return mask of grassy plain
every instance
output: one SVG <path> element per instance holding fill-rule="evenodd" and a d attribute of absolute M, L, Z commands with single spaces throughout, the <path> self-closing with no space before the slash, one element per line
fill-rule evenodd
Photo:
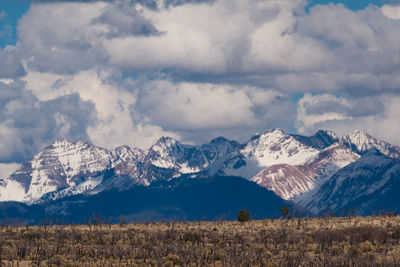
<path fill-rule="evenodd" d="M 274 219 L 251 221 L 242 223 L 234 221 L 200 222 L 170 222 L 127 224 L 50 225 L 32 226 L 16 226 L 2 225 L 0 231 L 0 266 L 400 266 L 400 216 L 376 216 L 372 217 L 308 218 L 282 220 Z"/>

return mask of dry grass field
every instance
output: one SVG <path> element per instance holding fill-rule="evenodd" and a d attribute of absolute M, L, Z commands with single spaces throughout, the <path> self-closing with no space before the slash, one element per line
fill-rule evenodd
<path fill-rule="evenodd" d="M 172 222 L 129 224 L 96 224 L 80 225 L 2 226 L 0 232 L 0 266 L 400 266 L 400 216 L 317 218 L 310 219 L 306 218 L 283 220 L 272 219 L 244 222 L 219 221 L 215 222 Z"/>

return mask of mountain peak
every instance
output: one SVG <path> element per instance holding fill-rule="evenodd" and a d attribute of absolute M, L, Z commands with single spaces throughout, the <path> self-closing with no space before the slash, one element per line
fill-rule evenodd
<path fill-rule="evenodd" d="M 387 156 L 395 158 L 400 158 L 400 153 L 398 149 L 385 141 L 379 140 L 360 130 L 355 130 L 349 134 L 342 137 L 342 142 L 354 151 L 360 154 L 364 154 L 370 150 L 375 149 Z"/>
<path fill-rule="evenodd" d="M 327 136 L 335 140 L 338 140 L 339 138 L 333 131 L 325 130 L 319 130 L 313 135 L 316 137 Z"/>
<path fill-rule="evenodd" d="M 279 128 L 274 128 L 276 129 L 270 129 L 265 132 L 265 134 L 273 134 L 282 135 L 286 135 L 286 134 L 283 130 Z"/>
<path fill-rule="evenodd" d="M 376 139 L 372 137 L 365 132 L 361 130 L 355 130 L 353 131 L 346 136 L 348 136 L 353 139 L 356 139 L 361 141 L 364 140 L 371 138 Z"/>
<path fill-rule="evenodd" d="M 171 147 L 169 146 L 173 146 L 177 144 L 178 143 L 180 143 L 177 140 L 171 137 L 167 136 L 161 136 L 163 137 L 159 138 L 155 145 L 165 145 Z"/>
<path fill-rule="evenodd" d="M 356 149 L 359 153 L 364 153 L 373 148 L 375 148 L 380 149 L 376 146 L 385 146 L 385 142 L 381 141 L 378 140 L 364 132 L 360 130 L 355 130 L 350 133 L 344 136 L 343 137 L 342 139 L 344 143 L 349 145 L 352 149 Z"/>
<path fill-rule="evenodd" d="M 50 146 L 57 147 L 62 147 L 64 146 L 73 144 L 74 143 L 65 138 L 61 138 L 56 140 L 52 143 L 52 145 Z"/>
<path fill-rule="evenodd" d="M 223 143 L 228 142 L 230 141 L 226 138 L 221 136 L 216 138 L 215 138 L 210 141 L 210 143 L 214 143 L 212 144 L 219 143 Z"/>
<path fill-rule="evenodd" d="M 56 140 L 49 146 L 45 148 L 47 149 L 54 150 L 55 148 L 59 148 L 61 152 L 71 147 L 94 147 L 96 146 L 88 142 L 80 141 L 71 141 L 65 138 L 61 138 Z"/>
<path fill-rule="evenodd" d="M 141 149 L 135 148 L 131 148 L 131 147 L 127 145 L 123 145 L 114 149 L 113 154 L 122 159 L 126 161 L 133 160 L 131 159 L 136 159 L 144 154 L 144 153 Z"/>
<path fill-rule="evenodd" d="M 124 145 L 110 151 L 86 142 L 78 141 L 72 142 L 64 138 L 58 140 L 37 154 L 9 177 L 0 181 L 0 200 L 16 200 L 28 202 L 36 201 L 51 193 L 51 197 L 60 198 L 66 195 L 78 194 L 90 192 L 95 194 L 112 188 L 125 189 L 139 184 L 148 185 L 155 181 L 174 179 L 183 175 L 208 174 L 234 175 L 251 179 L 260 173 L 254 181 L 268 188 L 272 184 L 271 188 L 285 198 L 290 199 L 321 185 L 330 179 L 334 173 L 362 157 L 365 164 L 384 158 L 378 153 L 394 158 L 399 158 L 400 154 L 397 148 L 383 141 L 378 140 L 361 131 L 354 131 L 340 139 L 332 131 L 320 130 L 312 136 L 288 134 L 279 128 L 268 130 L 261 134 L 257 134 L 249 141 L 243 144 L 220 136 L 201 146 L 181 143 L 172 137 L 162 136 L 151 148 L 146 151 Z"/>
<path fill-rule="evenodd" d="M 290 135 L 298 141 L 305 145 L 312 147 L 316 149 L 324 149 L 330 146 L 334 143 L 340 140 L 339 139 L 338 137 L 334 132 L 325 130 L 319 130 L 312 136 L 306 136 L 294 134 Z"/>

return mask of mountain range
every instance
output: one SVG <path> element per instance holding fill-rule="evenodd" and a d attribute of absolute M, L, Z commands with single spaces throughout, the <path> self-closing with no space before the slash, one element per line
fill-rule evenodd
<path fill-rule="evenodd" d="M 123 146 L 109 150 L 81 141 L 71 142 L 64 139 L 58 140 L 22 164 L 20 168 L 8 177 L 0 179 L 0 217 L 11 216 L 31 217 L 31 209 L 41 216 L 53 217 L 62 216 L 66 220 L 74 218 L 75 222 L 83 214 L 89 215 L 95 211 L 101 213 L 105 211 L 104 207 L 128 207 L 126 211 L 120 210 L 120 214 L 132 218 L 186 217 L 191 219 L 226 217 L 232 218 L 234 211 L 240 208 L 250 209 L 261 216 L 279 216 L 280 206 L 286 205 L 294 209 L 316 215 L 327 211 L 338 213 L 353 211 L 365 215 L 384 210 L 397 210 L 399 200 L 396 193 L 400 188 L 400 148 L 375 138 L 361 131 L 356 131 L 341 137 L 330 131 L 321 130 L 312 136 L 289 134 L 279 129 L 272 129 L 260 134 L 254 135 L 248 142 L 242 143 L 222 137 L 215 138 L 208 143 L 199 146 L 183 144 L 171 137 L 163 137 L 147 150 Z M 113 218 L 118 217 L 117 208 L 109 208 L 115 212 L 108 215 Z M 201 197 L 200 192 L 208 197 Z M 206 201 L 214 198 L 214 202 Z"/>

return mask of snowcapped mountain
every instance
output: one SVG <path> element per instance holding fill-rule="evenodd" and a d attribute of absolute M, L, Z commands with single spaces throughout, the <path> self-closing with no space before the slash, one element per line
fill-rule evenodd
<path fill-rule="evenodd" d="M 248 159 L 255 159 L 259 165 L 265 167 L 277 164 L 282 164 L 299 165 L 320 152 L 318 150 L 297 140 L 297 139 L 279 129 L 267 131 L 265 134 L 254 136 L 240 152 Z"/>
<path fill-rule="evenodd" d="M 363 211 L 360 206 L 354 205 L 361 199 L 366 199 L 371 202 L 379 202 L 379 198 L 386 192 L 383 188 L 400 190 L 399 186 L 393 187 L 389 185 L 395 181 L 400 183 L 400 160 L 386 156 L 376 149 L 372 149 L 364 154 L 361 158 L 336 172 L 330 179 L 317 190 L 306 193 L 304 197 L 300 198 L 297 202 L 304 207 L 315 213 L 319 213 L 326 209 L 333 211 L 340 212 L 342 208 L 348 211 L 354 208 L 358 209 L 362 213 L 367 213 L 371 211 L 372 207 L 364 204 Z M 380 207 L 373 207 L 380 209 L 388 205 L 383 205 Z M 385 203 L 391 205 L 394 203 Z M 377 191 L 380 194 L 376 195 Z M 399 202 L 397 198 L 396 203 Z"/>
<path fill-rule="evenodd" d="M 389 157 L 400 158 L 400 152 L 399 148 L 388 143 L 384 141 L 378 140 L 364 132 L 357 130 L 351 133 L 342 137 L 342 142 L 350 147 L 355 153 L 363 154 L 367 152 L 372 149 L 375 149 L 379 151 L 383 154 L 389 156 Z"/>
<path fill-rule="evenodd" d="M 314 185 L 314 180 L 310 177 L 306 176 L 304 173 L 294 166 L 286 164 L 276 164 L 278 165 L 273 165 L 265 169 L 250 180 L 274 192 L 279 196 L 286 200 L 288 200 L 301 193 L 306 192 L 312 189 Z"/>
<path fill-rule="evenodd" d="M 332 131 L 320 130 L 313 136 L 292 135 L 290 135 L 300 142 L 311 147 L 318 149 L 324 149 L 339 141 L 339 137 L 334 133 Z"/>
<path fill-rule="evenodd" d="M 7 178 L 0 179 L 0 201 L 18 201 L 28 203 L 47 202 L 79 194 L 92 195 L 111 190 L 124 191 L 137 186 L 149 186 L 156 182 L 167 181 L 182 177 L 241 176 L 273 192 L 285 200 L 289 200 L 316 213 L 327 207 L 337 209 L 351 205 L 355 199 L 367 196 L 372 188 L 386 188 L 388 181 L 398 174 L 397 168 L 390 170 L 394 166 L 383 163 L 387 161 L 396 164 L 400 157 L 399 148 L 360 131 L 356 131 L 340 138 L 331 131 L 318 131 L 314 136 L 290 135 L 279 129 L 273 129 L 261 134 L 257 134 L 244 144 L 220 136 L 201 146 L 183 144 L 171 137 L 163 137 L 147 150 L 142 150 L 125 146 L 118 147 L 111 151 L 83 142 L 72 142 L 62 139 L 57 141 L 25 162 L 20 169 Z M 361 193 L 351 191 L 353 187 L 360 189 Z M 373 177 L 377 181 L 372 183 L 368 177 Z"/>
<path fill-rule="evenodd" d="M 84 142 L 70 142 L 64 139 L 57 141 L 36 155 L 30 160 L 24 163 L 21 168 L 6 179 L 0 179 L 0 201 L 18 201 L 30 203 L 43 199 L 52 200 L 76 194 L 87 193 L 92 194 L 111 189 L 125 190 L 137 185 L 143 185 L 148 186 L 152 182 L 159 180 L 168 180 L 189 173 L 198 173 L 206 169 L 210 170 L 209 165 L 218 165 L 220 161 L 233 153 L 239 148 L 240 144 L 222 137 L 214 139 L 209 143 L 201 146 L 186 145 L 168 137 L 161 137 L 149 150 L 145 151 L 127 146 L 117 147 L 114 151 L 109 151 Z"/>
<path fill-rule="evenodd" d="M 230 154 L 228 158 L 221 164 L 217 166 L 218 172 L 220 174 L 240 176 L 250 179 L 266 168 L 278 164 L 284 164 L 295 165 L 303 163 L 314 156 L 319 153 L 319 150 L 303 142 L 279 129 L 267 130 L 264 134 L 257 134 L 250 139 L 250 141 L 243 145 L 236 151 Z"/>
<path fill-rule="evenodd" d="M 86 187 L 91 188 L 95 187 L 98 182 L 96 179 L 92 180 L 93 176 L 106 169 L 111 167 L 112 157 L 111 153 L 106 150 L 84 142 L 77 142 L 73 143 L 63 139 L 55 142 L 41 152 L 37 154 L 30 160 L 25 162 L 20 169 L 15 172 L 7 179 L 1 180 L 0 193 L 0 201 L 12 200 L 26 202 L 28 203 L 41 198 L 44 194 L 69 187 L 74 187 L 80 184 L 84 183 Z"/>
<path fill-rule="evenodd" d="M 337 142 L 319 152 L 319 153 L 302 164 L 296 165 L 294 166 L 286 164 L 273 165 L 267 168 L 251 179 L 253 181 L 266 188 L 273 191 L 278 195 L 287 200 L 292 200 L 302 194 L 311 191 L 325 182 L 337 171 L 347 165 L 357 160 L 360 156 L 349 149 L 340 142 Z"/>

